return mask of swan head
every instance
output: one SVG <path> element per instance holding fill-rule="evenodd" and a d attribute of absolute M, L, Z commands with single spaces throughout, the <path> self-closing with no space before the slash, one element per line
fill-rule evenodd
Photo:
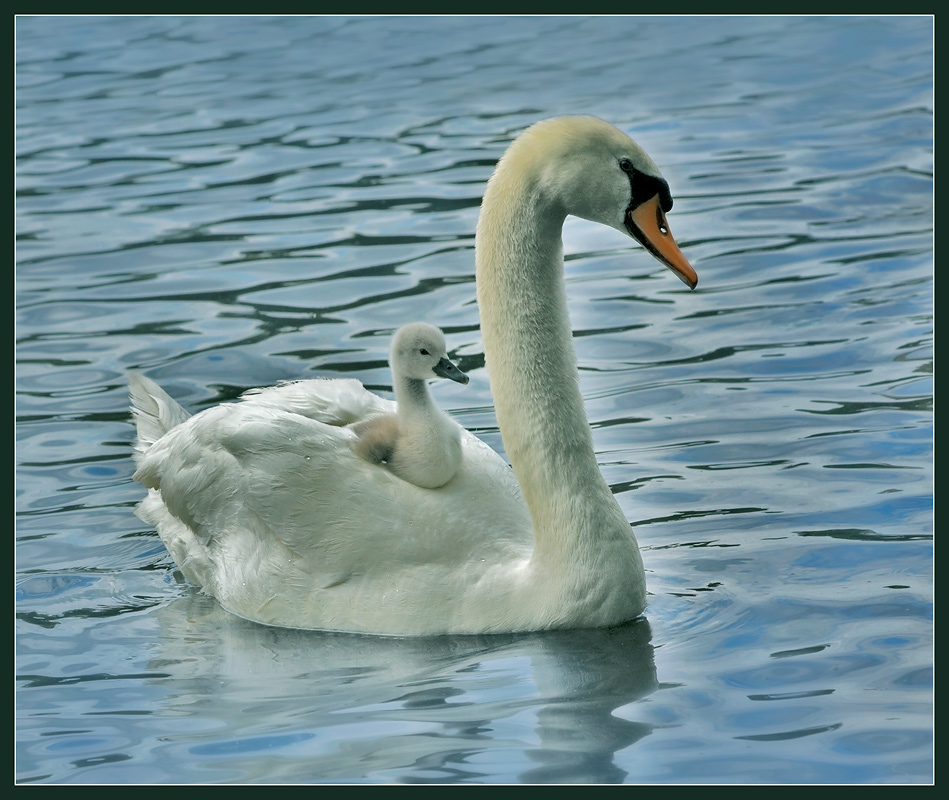
<path fill-rule="evenodd" d="M 467 385 L 469 378 L 448 358 L 444 334 L 439 328 L 425 323 L 413 323 L 404 326 L 397 331 L 393 341 L 391 352 L 391 364 L 394 371 L 407 378 L 418 380 L 424 380 L 436 377 L 446 378 Z"/>
<path fill-rule="evenodd" d="M 656 258 L 668 267 L 690 288 L 695 287 L 699 278 L 673 238 L 665 215 L 672 208 L 673 202 L 668 184 L 649 155 L 625 133 L 601 119 L 590 116 L 567 116 L 543 120 L 528 128 L 512 145 L 499 166 L 499 170 L 506 168 L 505 161 L 533 184 L 544 201 L 558 207 L 564 213 L 610 226 L 636 239 Z"/>

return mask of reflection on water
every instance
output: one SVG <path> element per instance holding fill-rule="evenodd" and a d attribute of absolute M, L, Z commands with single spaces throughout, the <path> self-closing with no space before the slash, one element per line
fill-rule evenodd
<path fill-rule="evenodd" d="M 161 648 L 148 664 L 158 688 L 169 674 L 191 691 L 164 696 L 156 710 L 158 716 L 181 714 L 225 725 L 233 734 L 224 736 L 218 727 L 206 735 L 180 732 L 168 746 L 189 751 L 185 762 L 229 780 L 253 779 L 242 759 L 251 753 L 291 751 L 306 760 L 273 766 L 267 780 L 306 781 L 317 775 L 330 780 L 351 777 L 351 763 L 369 764 L 379 780 L 433 783 L 490 779 L 500 761 L 517 781 L 622 782 L 628 774 L 615 763 L 615 754 L 650 733 L 650 726 L 614 716 L 614 711 L 653 692 L 657 687 L 648 622 L 642 620 L 610 630 L 519 635 L 405 638 L 388 638 L 267 628 L 228 615 L 207 598 L 198 595 L 181 598 L 159 611 Z M 217 636 L 195 642 L 195 629 L 213 627 Z M 253 708 L 266 709 L 266 716 L 247 717 Z"/>
<path fill-rule="evenodd" d="M 368 782 L 920 783 L 932 776 L 932 105 L 931 17 L 403 17 L 22 17 L 17 19 L 17 446 L 17 779 L 24 783 Z M 642 543 L 650 593 L 647 619 L 609 631 L 410 640 L 282 631 L 237 620 L 180 582 L 157 535 L 136 519 L 126 374 L 134 368 L 155 378 L 190 411 L 235 398 L 247 388 L 312 376 L 357 377 L 384 395 L 390 391 L 387 353 L 392 329 L 419 316 L 445 329 L 469 386 L 432 386 L 439 404 L 500 451 L 474 302 L 473 237 L 483 185 L 511 136 L 536 119 L 561 113 L 596 113 L 631 133 L 659 163 L 676 199 L 669 224 L 702 279 L 692 294 L 621 234 L 570 219 L 564 231 L 568 289 L 583 390 L 601 468 Z"/>

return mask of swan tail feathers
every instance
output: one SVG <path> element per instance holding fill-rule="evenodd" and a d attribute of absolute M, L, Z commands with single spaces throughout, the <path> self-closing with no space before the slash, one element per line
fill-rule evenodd
<path fill-rule="evenodd" d="M 150 449 L 152 445 L 172 429 L 189 418 L 190 414 L 153 381 L 137 373 L 131 373 L 129 379 L 129 388 L 132 414 L 137 428 L 137 437 L 134 446 L 137 462 Z"/>

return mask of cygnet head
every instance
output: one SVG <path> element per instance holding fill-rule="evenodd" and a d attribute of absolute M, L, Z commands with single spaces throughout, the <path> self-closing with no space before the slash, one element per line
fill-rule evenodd
<path fill-rule="evenodd" d="M 393 371 L 404 378 L 424 380 L 436 377 L 446 378 L 467 385 L 469 378 L 448 358 L 444 334 L 439 328 L 425 323 L 413 323 L 404 326 L 397 331 L 393 341 L 390 360 Z"/>

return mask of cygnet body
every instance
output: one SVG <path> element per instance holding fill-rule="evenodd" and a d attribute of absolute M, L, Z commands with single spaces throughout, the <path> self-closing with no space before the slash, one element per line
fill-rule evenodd
<path fill-rule="evenodd" d="M 429 392 L 427 381 L 436 377 L 448 378 L 465 385 L 469 378 L 448 359 L 444 336 L 439 328 L 423 323 L 412 323 L 399 329 L 394 337 L 390 358 L 397 409 L 395 413 L 381 415 L 356 423 L 352 427 L 357 436 L 353 449 L 363 458 L 373 463 L 383 464 L 396 476 L 419 487 L 431 489 L 438 488 L 448 483 L 457 471 L 462 459 L 461 427 L 437 407 Z"/>

